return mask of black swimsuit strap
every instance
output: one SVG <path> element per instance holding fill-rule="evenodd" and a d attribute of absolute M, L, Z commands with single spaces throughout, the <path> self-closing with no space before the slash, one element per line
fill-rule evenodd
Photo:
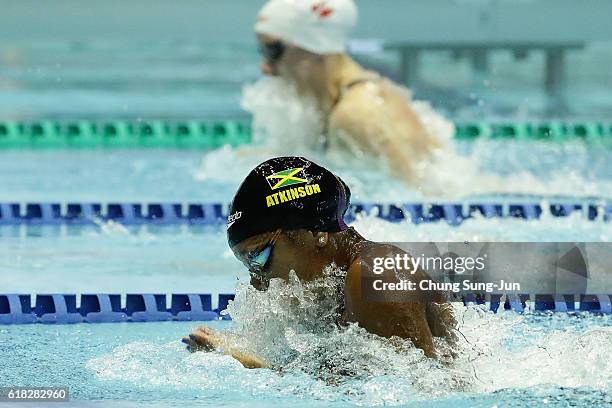
<path fill-rule="evenodd" d="M 342 85 L 341 92 L 341 97 L 346 92 L 356 85 L 378 79 L 377 77 L 370 77 L 368 78 L 359 78 L 354 80 L 343 86 Z"/>

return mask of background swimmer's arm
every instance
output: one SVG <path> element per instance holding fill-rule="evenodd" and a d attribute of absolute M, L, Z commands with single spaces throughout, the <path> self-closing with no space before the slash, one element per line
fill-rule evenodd
<path fill-rule="evenodd" d="M 241 351 L 232 346 L 227 338 L 205 326 L 201 326 L 188 336 L 183 338 L 182 342 L 186 344 L 189 351 L 193 352 L 198 351 L 207 351 L 219 350 L 239 361 L 245 368 L 253 369 L 258 368 L 270 368 L 266 362 L 259 358 Z"/>

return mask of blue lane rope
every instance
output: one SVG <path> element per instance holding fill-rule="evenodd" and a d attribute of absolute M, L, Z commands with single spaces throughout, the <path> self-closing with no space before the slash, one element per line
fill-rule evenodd
<path fill-rule="evenodd" d="M 80 307 L 77 307 L 77 294 L 36 294 L 34 304 L 30 303 L 34 295 L 24 294 L 0 294 L 0 324 L 29 324 L 33 323 L 54 324 L 139 322 L 230 320 L 230 316 L 219 313 L 227 308 L 228 302 L 234 299 L 234 294 L 218 294 L 218 308 L 212 309 L 211 294 L 171 294 L 171 307 L 167 309 L 166 294 L 146 294 L 125 294 L 125 304 L 122 306 L 122 296 L 118 294 L 84 294 L 80 296 Z M 553 312 L 568 313 L 587 312 L 599 314 L 612 314 L 612 295 L 604 294 L 574 295 L 543 295 L 507 294 L 502 304 L 503 294 L 489 294 L 484 296 L 467 295 L 462 300 L 464 305 L 484 305 L 486 309 L 496 313 L 501 310 L 508 310 L 520 313 L 530 310 L 537 312 Z"/>
<path fill-rule="evenodd" d="M 31 224 L 74 224 L 78 225 L 92 224 L 97 220 L 105 221 L 112 220 L 127 225 L 152 224 L 197 224 L 214 225 L 225 224 L 229 205 L 218 203 L 194 203 L 190 204 L 170 203 L 151 203 L 147 204 L 133 203 L 70 203 L 66 204 L 52 203 L 0 203 L 0 225 Z M 584 218 L 591 221 L 601 220 L 606 222 L 612 219 L 612 203 L 605 201 L 576 202 L 554 202 L 549 204 L 533 202 L 511 203 L 466 202 L 450 203 L 414 203 L 396 204 L 358 203 L 352 204 L 345 218 L 347 222 L 353 222 L 358 213 L 368 213 L 391 222 L 399 222 L 408 220 L 415 224 L 445 220 L 450 225 L 459 225 L 465 220 L 479 215 L 488 218 L 517 218 L 529 220 L 538 219 L 546 213 L 554 217 L 563 217 L 579 213 Z"/>
<path fill-rule="evenodd" d="M 80 308 L 77 307 L 77 295 L 71 294 L 38 294 L 34 304 L 30 303 L 34 295 L 24 294 L 0 294 L 0 324 L 12 324 L 45 323 L 49 324 L 94 323 L 141 322 L 176 321 L 208 321 L 228 318 L 220 315 L 220 311 L 226 309 L 229 302 L 235 295 L 220 294 L 218 300 L 219 308 L 212 310 L 211 294 L 172 294 L 171 299 L 171 308 L 167 308 L 165 294 L 125 294 L 125 303 L 122 307 L 122 296 L 118 294 L 82 294 L 80 298 Z"/>

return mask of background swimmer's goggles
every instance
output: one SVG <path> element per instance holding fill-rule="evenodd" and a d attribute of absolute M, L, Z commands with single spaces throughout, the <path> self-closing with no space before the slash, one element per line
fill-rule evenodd
<path fill-rule="evenodd" d="M 280 41 L 274 41 L 276 42 L 260 43 L 259 46 L 259 51 L 262 56 L 268 61 L 272 63 L 278 62 L 284 54 L 286 49 L 286 45 Z"/>

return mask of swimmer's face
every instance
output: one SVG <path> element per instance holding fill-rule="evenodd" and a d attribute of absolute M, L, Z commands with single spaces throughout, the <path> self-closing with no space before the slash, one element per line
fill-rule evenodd
<path fill-rule="evenodd" d="M 257 37 L 259 47 L 263 60 L 260 66 L 261 70 L 264 75 L 275 76 L 281 76 L 288 79 L 300 82 L 308 79 L 313 72 L 315 67 L 320 63 L 320 57 L 300 48 L 287 43 L 277 37 L 262 34 L 258 34 Z"/>
<path fill-rule="evenodd" d="M 231 248 L 235 256 L 249 268 L 251 275 L 251 283 L 256 289 L 261 290 L 267 289 L 270 279 L 277 278 L 287 280 L 292 269 L 301 281 L 310 281 L 320 276 L 324 267 L 330 263 L 321 252 L 321 246 L 314 233 L 304 230 L 286 232 L 278 230 L 273 232 L 258 235 L 250 238 Z M 264 266 L 256 261 L 257 257 L 264 258 L 268 255 Z"/>

